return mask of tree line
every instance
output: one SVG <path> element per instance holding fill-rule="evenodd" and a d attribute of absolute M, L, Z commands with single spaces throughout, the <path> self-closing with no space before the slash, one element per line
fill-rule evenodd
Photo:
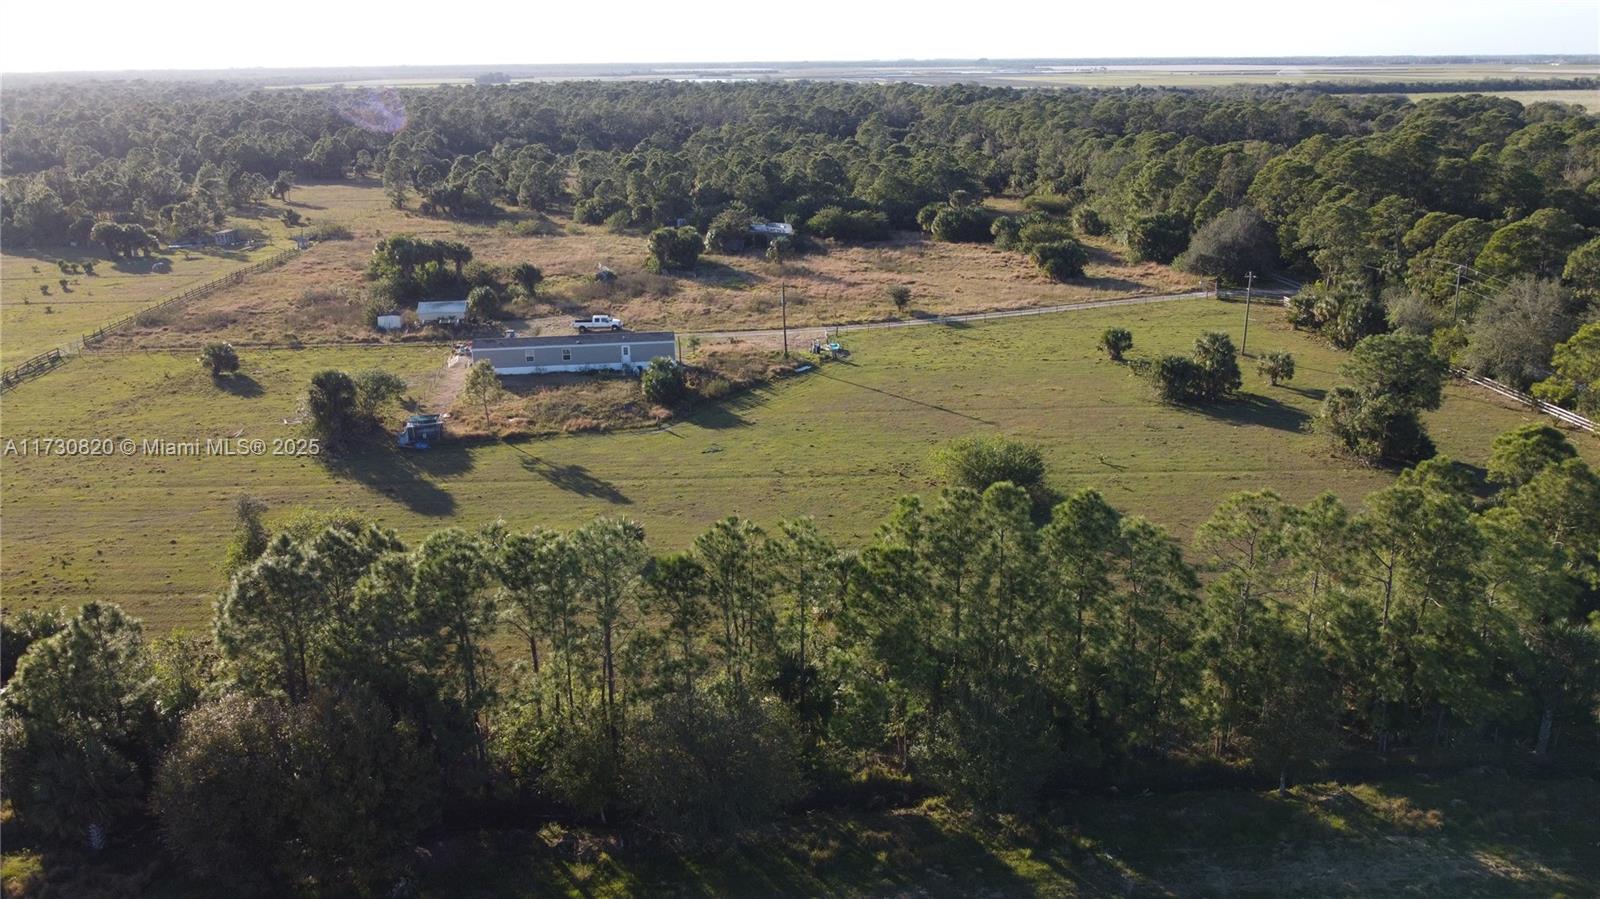
<path fill-rule="evenodd" d="M 1000 437 L 966 440 L 940 456 L 950 486 L 933 498 L 904 497 L 864 546 L 842 547 L 803 518 L 765 528 L 736 516 L 716 522 L 679 553 L 653 550 L 638 523 L 605 517 L 570 531 L 448 528 L 413 545 L 357 516 L 300 513 L 269 529 L 260 503 L 245 501 L 211 631 L 147 639 L 139 623 L 108 602 L 4 620 L 6 793 L 24 826 L 61 841 L 118 841 L 154 818 L 166 851 L 194 875 L 258 893 L 383 885 L 402 875 L 422 833 L 490 808 L 626 827 L 647 838 L 700 842 L 727 838 L 876 777 L 919 784 L 976 809 L 1022 809 L 1068 786 L 1114 782 L 1136 785 L 1197 763 L 1284 783 L 1348 757 L 1432 752 L 1448 757 L 1591 754 L 1600 735 L 1600 481 L 1559 430 L 1530 424 L 1497 439 L 1481 484 L 1468 468 L 1439 457 L 1417 465 L 1354 508 L 1327 494 L 1297 506 L 1266 490 L 1227 498 L 1187 543 L 1086 488 L 1063 497 L 1046 489 L 1038 450 Z"/>
<path fill-rule="evenodd" d="M 693 268 L 701 249 L 737 253 L 753 219 L 789 222 L 800 236 L 768 251 L 776 258 L 806 249 L 806 238 L 879 241 L 896 229 L 921 229 L 937 240 L 989 242 L 1026 255 L 1051 279 L 1080 278 L 1088 255 L 1082 237 L 1110 236 L 1131 260 L 1157 261 L 1230 283 L 1271 271 L 1318 283 L 1300 296 L 1296 321 L 1344 347 L 1397 324 L 1434 340 L 1440 357 L 1525 389 L 1554 377 L 1545 397 L 1592 411 L 1593 378 L 1556 372 L 1557 349 L 1594 317 L 1600 281 L 1600 120 L 1572 106 L 1457 95 L 1415 103 L 1387 94 L 1334 95 L 1314 88 L 1024 90 L 957 85 L 568 83 L 407 90 L 261 91 L 242 86 L 160 83 L 27 86 L 0 97 L 7 143 L 0 220 L 12 245 L 101 242 L 109 255 L 146 251 L 152 241 L 200 234 L 267 196 L 286 196 L 296 178 L 379 178 L 394 204 L 441 216 L 484 218 L 507 206 L 568 212 L 581 221 L 649 232 L 649 264 L 667 271 Z M 1002 194 L 1027 198 L 1024 213 L 997 216 L 982 200 Z M 1590 341 L 1578 341 L 1563 354 L 1574 373 L 1593 369 Z"/>

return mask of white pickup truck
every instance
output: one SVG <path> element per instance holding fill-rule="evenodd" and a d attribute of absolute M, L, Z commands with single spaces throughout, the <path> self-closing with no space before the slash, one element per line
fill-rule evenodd
<path fill-rule="evenodd" d="M 574 320 L 573 325 L 579 333 L 586 333 L 592 330 L 604 330 L 619 331 L 623 329 L 623 321 L 604 314 L 600 315 L 593 315 L 588 318 Z"/>

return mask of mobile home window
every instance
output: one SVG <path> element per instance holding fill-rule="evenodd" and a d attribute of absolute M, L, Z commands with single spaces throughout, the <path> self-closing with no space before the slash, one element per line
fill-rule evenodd
<path fill-rule="evenodd" d="M 562 359 L 565 361 L 570 361 L 572 357 L 572 351 L 569 349 L 562 349 Z"/>
<path fill-rule="evenodd" d="M 525 353 L 525 362 L 532 363 L 536 361 L 536 352 L 530 350 Z"/>

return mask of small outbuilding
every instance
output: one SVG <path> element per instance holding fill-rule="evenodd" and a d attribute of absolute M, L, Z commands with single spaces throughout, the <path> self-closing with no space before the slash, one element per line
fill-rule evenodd
<path fill-rule="evenodd" d="M 794 236 L 795 230 L 791 224 L 780 222 L 753 222 L 750 226 L 750 233 L 754 236 L 769 239 L 774 239 Z"/>
<path fill-rule="evenodd" d="M 435 323 L 452 324 L 458 323 L 466 319 L 467 305 L 466 300 L 452 300 L 450 301 L 427 301 L 419 302 L 417 308 L 418 321 L 423 324 L 431 324 Z"/>
<path fill-rule="evenodd" d="M 376 327 L 381 331 L 397 331 L 402 329 L 403 325 L 403 319 L 401 313 L 397 311 L 382 312 L 377 316 L 376 323 Z"/>
<path fill-rule="evenodd" d="M 498 375 L 517 375 L 598 370 L 639 370 L 658 357 L 678 359 L 676 335 L 672 332 L 637 332 L 619 331 L 545 337 L 515 337 L 472 340 L 470 352 L 472 364 L 488 359 Z"/>
<path fill-rule="evenodd" d="M 226 229 L 212 233 L 212 240 L 213 244 L 219 247 L 232 247 L 237 246 L 243 243 L 243 239 L 237 229 Z"/>

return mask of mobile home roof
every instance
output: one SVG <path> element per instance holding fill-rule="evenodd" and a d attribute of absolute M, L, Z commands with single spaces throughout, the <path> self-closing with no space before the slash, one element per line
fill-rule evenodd
<path fill-rule="evenodd" d="M 638 332 L 620 331 L 537 337 L 486 338 L 472 340 L 473 350 L 532 348 L 537 347 L 587 345 L 605 345 L 674 342 L 675 332 Z"/>

